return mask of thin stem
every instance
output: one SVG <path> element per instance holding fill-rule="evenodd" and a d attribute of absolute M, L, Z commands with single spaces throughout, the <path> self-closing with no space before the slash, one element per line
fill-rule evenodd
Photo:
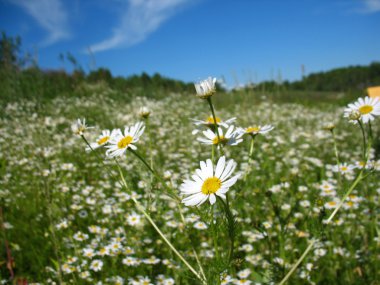
<path fill-rule="evenodd" d="M 209 107 L 210 107 L 213 118 L 215 128 L 218 139 L 219 143 L 220 141 L 220 137 L 219 133 L 218 126 L 216 118 L 214 109 L 211 99 L 211 97 L 208 97 L 207 100 L 208 104 L 209 102 Z"/>
<path fill-rule="evenodd" d="M 173 192 L 171 188 L 167 185 L 163 178 L 152 168 L 140 154 L 136 151 L 129 148 L 130 152 L 131 152 L 142 162 L 155 177 L 159 180 L 162 185 L 166 190 L 168 195 L 175 200 L 178 201 L 180 200 Z"/>
<path fill-rule="evenodd" d="M 287 274 L 281 281 L 279 284 L 279 285 L 283 285 L 290 277 L 299 265 L 309 252 L 312 248 L 316 242 L 317 240 L 313 239 L 302 255 Z"/>
<path fill-rule="evenodd" d="M 337 165 L 338 169 L 340 165 L 340 160 L 338 150 L 336 141 L 336 137 L 333 129 L 331 129 L 331 131 L 333 138 L 334 149 L 335 155 Z M 338 183 L 341 188 L 342 182 L 342 180 L 341 173 L 342 172 L 338 171 L 338 182 L 340 183 Z"/>
<path fill-rule="evenodd" d="M 341 200 L 337 207 L 335 208 L 333 212 L 327 220 L 327 223 L 328 225 L 339 210 L 344 203 L 346 199 L 351 193 L 356 186 L 362 179 L 363 178 L 362 174 L 364 170 L 364 166 L 353 183 L 349 189 Z"/>
<path fill-rule="evenodd" d="M 201 277 L 195 270 L 174 247 L 161 231 L 154 222 L 141 204 L 141 203 L 136 200 L 133 196 L 130 197 L 135 204 L 137 209 L 144 215 L 154 228 L 164 241 L 189 269 L 202 283 L 203 285 L 207 285 L 206 279 Z M 138 157 L 151 172 L 158 178 L 165 188 L 171 190 L 164 181 L 142 157 L 135 151 L 131 150 L 132 153 Z M 125 187 L 125 188 L 129 193 L 130 191 L 127 184 L 121 169 L 121 166 L 115 158 L 122 182 L 121 184 L 119 179 L 118 181 L 121 186 Z M 106 167 L 110 174 L 112 175 L 112 170 L 108 165 L 107 166 L 97 153 L 98 157 Z M 82 138 L 92 151 L 93 149 L 88 142 L 86 138 L 82 134 Z"/>
<path fill-rule="evenodd" d="M 327 220 L 326 225 L 329 224 L 334 217 L 337 213 L 344 203 L 346 199 L 350 194 L 359 182 L 364 179 L 362 175 L 363 172 L 365 168 L 364 166 L 342 199 L 338 205 L 332 213 Z M 293 266 L 286 276 L 283 279 L 279 284 L 280 285 L 284 284 L 289 278 L 306 256 L 307 254 L 311 249 L 315 242 L 316 241 L 312 242 Z"/>
<path fill-rule="evenodd" d="M 229 200 L 227 194 L 226 197 L 226 203 L 222 198 L 218 197 L 221 202 L 223 205 L 226 215 L 228 226 L 228 233 L 230 241 L 230 245 L 228 257 L 229 262 L 232 262 L 234 254 L 235 233 L 234 217 L 230 209 Z"/>
<path fill-rule="evenodd" d="M 216 224 L 214 222 L 214 204 L 211 209 L 211 221 L 213 236 L 213 242 L 215 254 L 217 260 L 219 260 L 219 253 L 217 241 L 217 231 Z"/>
<path fill-rule="evenodd" d="M 136 207 L 146 218 L 161 237 L 164 241 L 170 248 L 180 259 L 189 269 L 198 279 L 202 281 L 202 284 L 207 284 L 204 280 L 196 271 L 186 260 L 176 249 L 173 245 L 166 237 L 158 227 L 147 212 L 145 210 L 141 203 L 137 201 L 134 197 L 131 197 L 132 201 L 135 203 Z M 128 187 L 125 180 L 120 167 L 118 166 L 120 174 L 124 187 L 128 190 Z"/>
<path fill-rule="evenodd" d="M 363 159 L 367 158 L 366 157 L 366 144 L 367 146 L 365 132 L 364 127 L 361 121 L 362 120 L 358 120 L 359 125 L 361 129 L 363 142 Z"/>
<path fill-rule="evenodd" d="M 224 153 L 222 147 L 221 138 L 220 136 L 217 122 L 215 112 L 211 99 L 211 97 L 209 97 L 208 96 L 207 101 L 209 104 L 210 109 L 213 117 L 215 131 L 217 135 L 218 141 L 217 147 L 218 146 L 219 146 L 219 150 L 221 155 Z"/>
<path fill-rule="evenodd" d="M 245 181 L 250 171 L 250 165 L 252 161 L 252 157 L 254 148 L 255 135 L 252 135 L 251 138 L 251 140 L 249 154 L 247 170 L 244 176 L 244 179 L 243 180 Z"/>
<path fill-rule="evenodd" d="M 212 148 L 212 154 L 211 152 L 212 156 L 212 161 L 214 165 L 215 163 L 215 146 L 213 143 Z"/>
<path fill-rule="evenodd" d="M 198 255 L 194 247 L 193 242 L 193 241 L 190 235 L 188 237 L 191 243 L 192 250 L 199 268 L 203 278 L 206 282 L 207 284 L 207 279 L 205 275 L 204 270 L 201 263 Z M 182 212 L 181 205 L 180 203 L 177 203 L 177 205 L 181 220 L 185 228 L 186 228 L 186 222 Z"/>
<path fill-rule="evenodd" d="M 148 135 L 149 141 L 149 150 L 150 162 L 150 166 L 153 170 L 153 160 L 152 141 L 152 136 L 150 126 L 149 117 L 147 117 L 146 120 L 146 127 Z M 154 175 L 151 172 L 150 179 L 150 186 L 148 189 L 148 209 L 150 212 L 150 208 L 152 201 L 152 191 Z"/>
<path fill-rule="evenodd" d="M 364 165 L 354 181 L 343 197 L 338 205 L 331 214 L 327 220 L 326 225 L 330 224 L 330 223 L 342 206 L 347 198 L 360 181 L 366 178 L 369 174 L 363 176 L 363 173 L 367 164 L 371 147 L 371 136 L 367 145 L 364 129 L 362 122 L 359 119 L 358 122 L 362 131 L 363 141 L 363 151 Z M 307 254 L 311 249 L 315 242 L 314 240 L 308 247 L 302 255 L 294 265 L 288 273 L 279 284 L 280 285 L 284 284 L 306 256 Z"/>
<path fill-rule="evenodd" d="M 113 179 L 117 180 L 116 176 L 113 174 L 112 169 L 110 166 L 105 163 L 103 158 L 93 149 L 88 141 L 84 135 L 81 135 L 81 137 L 86 144 L 89 148 L 97 157 L 108 171 L 108 172 L 111 176 Z M 118 163 L 116 159 L 114 160 Z"/>

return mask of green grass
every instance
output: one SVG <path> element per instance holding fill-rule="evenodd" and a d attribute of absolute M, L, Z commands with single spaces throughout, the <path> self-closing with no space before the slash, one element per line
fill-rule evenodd
<path fill-rule="evenodd" d="M 211 157 L 211 149 L 195 139 L 203 134 L 191 135 L 194 126 L 191 119 L 206 119 L 210 114 L 207 103 L 190 94 L 160 94 L 155 98 L 121 94 L 103 86 L 85 86 L 74 95 L 63 94 L 52 99 L 20 101 L 4 104 L 1 117 L 0 191 L 1 219 L 8 224 L 1 232 L 0 280 L 11 283 L 5 240 L 14 261 L 12 268 L 16 281 L 24 278 L 30 283 L 50 284 L 54 282 L 72 284 L 132 284 L 131 278 L 147 277 L 155 284 L 160 284 L 157 278 L 162 273 L 166 279 L 171 278 L 178 284 L 200 284 L 191 273 L 159 237 L 152 227 L 125 195 L 127 190 L 119 187 L 117 166 L 113 160 L 105 160 L 104 149 L 86 153 L 84 141 L 72 134 L 70 126 L 78 118 L 86 118 L 86 122 L 96 128 L 88 130 L 87 139 L 93 143 L 103 129 L 123 128 L 140 120 L 138 113 L 139 107 L 146 106 L 152 111 L 148 127 L 137 145 L 138 150 L 148 161 L 152 152 L 154 168 L 161 174 L 166 174 L 166 183 L 178 194 L 181 183 L 192 175 L 201 162 Z M 302 253 L 311 238 L 318 238 L 318 243 L 291 278 L 288 284 L 377 284 L 380 279 L 378 258 L 379 241 L 377 209 L 380 183 L 378 170 L 354 189 L 353 205 L 341 209 L 331 225 L 322 224 L 332 212 L 323 206 L 334 198 L 321 195 L 320 184 L 328 180 L 337 191 L 336 197 L 342 197 L 358 170 L 344 177 L 339 187 L 337 174 L 331 170 L 335 162 L 332 135 L 323 129 L 324 122 L 332 121 L 337 125 L 335 130 L 341 161 L 352 165 L 361 160 L 362 147 L 360 128 L 343 119 L 343 106 L 355 98 L 352 94 L 288 92 L 262 94 L 257 91 L 217 94 L 213 97 L 217 116 L 223 119 L 237 117 L 236 126 L 247 127 L 252 124 L 272 124 L 276 128 L 267 135 L 256 137 L 253 159 L 246 180 L 240 179 L 228 192 L 232 210 L 236 220 L 235 252 L 232 264 L 226 264 L 229 243 L 228 229 L 221 204 L 217 203 L 215 215 L 218 227 L 216 241 L 221 257 L 216 260 L 212 229 L 201 230 L 194 227 L 195 220 L 210 223 L 210 204 L 205 202 L 199 209 L 182 207 L 187 224 L 183 225 L 176 204 L 164 194 L 165 189 L 130 152 L 119 161 L 130 189 L 135 192 L 140 202 L 148 208 L 153 219 L 175 246 L 194 267 L 198 269 L 191 243 L 199 256 L 210 284 L 218 284 L 219 271 L 228 268 L 227 274 L 238 280 L 237 273 L 248 268 L 251 272 L 247 279 L 253 282 L 279 282 Z M 249 136 L 241 144 L 224 148 L 225 155 L 239 163 L 236 172 L 247 172 Z M 83 248 L 92 248 L 97 252 L 113 243 L 119 237 L 122 249 L 106 255 L 88 258 L 83 255 Z M 91 259 L 103 261 L 102 271 L 90 270 Z M 141 219 L 137 225 L 128 225 L 128 218 L 135 213 L 139 214 Z M 128 267 L 122 261 L 130 255 L 140 264 Z M 73 236 L 79 232 L 89 235 L 87 240 L 77 241 Z M 159 259 L 158 264 L 146 264 L 151 255 Z M 59 272 L 59 266 L 73 269 L 72 273 Z M 90 226 L 100 227 L 102 233 L 91 233 Z M 379 133 L 378 118 L 373 125 L 374 133 Z M 67 221 L 67 228 L 56 227 L 63 221 Z M 102 161 L 112 169 L 109 173 Z M 374 149 L 373 158 L 380 156 Z"/>

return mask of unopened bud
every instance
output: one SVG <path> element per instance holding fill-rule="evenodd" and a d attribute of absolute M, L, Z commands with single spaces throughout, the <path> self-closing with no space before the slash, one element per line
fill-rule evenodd
<path fill-rule="evenodd" d="M 351 120 L 359 120 L 361 118 L 361 114 L 359 110 L 352 110 L 348 117 Z"/>
<path fill-rule="evenodd" d="M 327 123 L 323 126 L 324 131 L 325 130 L 331 131 L 336 127 L 334 123 L 330 122 L 329 122 Z"/>
<path fill-rule="evenodd" d="M 145 119 L 149 117 L 151 113 L 151 111 L 146 107 L 141 107 L 139 111 L 139 115 L 143 118 Z"/>

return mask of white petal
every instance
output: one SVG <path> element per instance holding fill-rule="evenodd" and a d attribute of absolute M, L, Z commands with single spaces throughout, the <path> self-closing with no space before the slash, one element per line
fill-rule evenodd
<path fill-rule="evenodd" d="M 236 163 L 232 159 L 228 161 L 227 166 L 226 166 L 224 171 L 220 178 L 222 181 L 227 178 L 229 177 L 236 167 Z"/>
<path fill-rule="evenodd" d="M 224 169 L 225 165 L 225 156 L 222 156 L 218 161 L 215 171 L 215 177 L 220 178 L 221 175 Z"/>
<path fill-rule="evenodd" d="M 207 159 L 206 161 L 207 169 L 206 175 L 209 177 L 213 177 L 214 176 L 213 173 L 213 165 L 211 159 Z"/>
<path fill-rule="evenodd" d="M 216 202 L 216 198 L 214 194 L 210 194 L 209 199 L 210 204 L 212 205 Z"/>

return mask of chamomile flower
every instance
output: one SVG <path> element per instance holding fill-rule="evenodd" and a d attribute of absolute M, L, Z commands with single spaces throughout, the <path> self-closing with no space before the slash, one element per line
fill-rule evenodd
<path fill-rule="evenodd" d="M 198 229 L 199 230 L 204 230 L 208 228 L 206 224 L 205 223 L 201 221 L 198 221 L 194 223 L 194 228 Z"/>
<path fill-rule="evenodd" d="M 331 169 L 335 172 L 339 172 L 344 175 L 347 174 L 351 174 L 355 168 L 356 167 L 352 165 L 348 165 L 347 163 L 342 163 L 338 165 L 334 165 L 333 169 Z"/>
<path fill-rule="evenodd" d="M 371 98 L 367 96 L 368 97 L 363 98 L 359 98 L 356 102 L 352 103 L 350 103 L 346 109 L 344 111 L 344 116 L 346 117 L 350 117 L 350 115 L 354 112 L 358 111 L 359 112 L 361 116 L 360 117 L 363 122 L 363 123 L 367 123 L 370 121 L 374 120 L 375 116 L 379 116 L 380 114 L 380 100 L 377 98 Z"/>
<path fill-rule="evenodd" d="M 262 126 L 258 125 L 259 126 L 254 125 L 244 129 L 240 129 L 240 133 L 241 132 L 244 134 L 256 135 L 259 134 L 265 134 L 269 132 L 275 128 L 271 125 L 266 125 Z"/>
<path fill-rule="evenodd" d="M 145 127 L 142 122 L 139 122 L 134 125 L 130 127 L 126 127 L 123 134 L 119 128 L 111 133 L 113 134 L 109 140 L 109 144 L 105 147 L 109 149 L 106 151 L 106 155 L 110 157 L 122 156 L 126 151 L 129 148 L 136 151 L 137 147 L 133 144 L 137 142 L 144 131 Z"/>
<path fill-rule="evenodd" d="M 321 191 L 321 196 L 325 197 L 328 196 L 334 196 L 336 195 L 336 191 L 334 190 L 334 186 L 330 183 L 326 181 L 323 181 L 319 188 Z"/>
<path fill-rule="evenodd" d="M 205 131 L 203 131 L 203 133 L 206 138 L 202 137 L 197 139 L 199 141 L 205 144 L 210 145 L 236 145 L 243 141 L 241 138 L 243 134 L 237 130 L 234 130 L 234 126 L 229 126 L 224 135 L 224 133 L 222 128 L 218 128 L 218 132 L 219 136 L 211 130 L 210 129 Z"/>
<path fill-rule="evenodd" d="M 127 223 L 132 226 L 135 226 L 139 224 L 141 220 L 141 216 L 133 212 L 132 214 L 128 215 L 127 219 Z"/>
<path fill-rule="evenodd" d="M 194 84 L 196 91 L 196 96 L 200 98 L 205 99 L 213 95 L 216 91 L 215 82 L 216 84 L 216 78 L 208 77 L 207 79 Z"/>
<path fill-rule="evenodd" d="M 216 201 L 216 195 L 224 199 L 226 198 L 225 195 L 231 186 L 235 184 L 240 175 L 239 174 L 229 178 L 235 169 L 236 167 L 236 162 L 232 159 L 226 162 L 226 158 L 223 155 L 218 161 L 215 170 L 211 160 L 201 161 L 200 164 L 200 169 L 196 169 L 196 174 L 192 175 L 192 180 L 185 180 L 180 188 L 181 194 L 189 195 L 181 201 L 187 206 L 199 206 L 207 200 L 213 205 Z"/>
<path fill-rule="evenodd" d="M 71 128 L 74 134 L 80 136 L 82 136 L 87 129 L 93 128 L 86 125 L 86 121 L 85 119 L 81 120 L 82 119 L 77 119 L 77 121 L 71 125 Z"/>
<path fill-rule="evenodd" d="M 86 148 L 86 151 L 94 150 L 107 144 L 111 137 L 112 136 L 110 131 L 108 130 L 103 130 L 101 135 L 97 138 L 96 142 L 90 143 L 90 146 Z"/>
<path fill-rule="evenodd" d="M 324 206 L 327 209 L 335 209 L 338 205 L 340 201 L 338 198 L 336 198 L 331 201 L 325 203 Z"/>
<path fill-rule="evenodd" d="M 230 124 L 232 124 L 236 119 L 236 117 L 231 118 L 224 121 L 219 117 L 215 117 L 215 121 L 214 118 L 211 114 L 209 117 L 208 117 L 204 120 L 192 119 L 197 128 L 191 133 L 194 135 L 198 133 L 201 129 L 202 126 L 208 127 L 212 129 L 214 129 L 215 125 L 215 123 L 218 127 L 221 126 L 225 128 L 228 128 Z"/>
<path fill-rule="evenodd" d="M 96 271 L 96 272 L 101 270 L 103 266 L 103 262 L 101 260 L 95 259 L 97 260 L 93 260 L 90 265 L 90 269 L 94 271 Z"/>

